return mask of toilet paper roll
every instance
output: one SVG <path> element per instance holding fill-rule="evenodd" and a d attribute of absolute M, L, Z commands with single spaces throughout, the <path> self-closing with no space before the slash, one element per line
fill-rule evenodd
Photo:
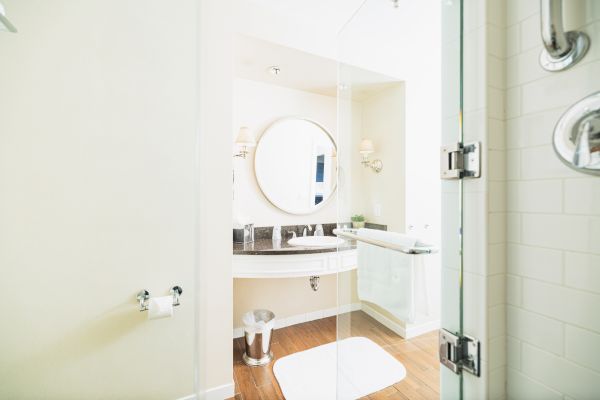
<path fill-rule="evenodd" d="M 164 296 L 162 297 L 151 298 L 149 301 L 148 310 L 148 319 L 157 319 L 171 317 L 173 314 L 173 296 Z"/>

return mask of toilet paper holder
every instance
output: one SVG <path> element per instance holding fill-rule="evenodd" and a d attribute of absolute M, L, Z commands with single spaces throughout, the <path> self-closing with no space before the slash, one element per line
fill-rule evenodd
<path fill-rule="evenodd" d="M 150 299 L 150 292 L 144 289 L 139 292 L 136 297 L 139 303 L 139 310 L 140 312 L 148 310 L 148 303 Z M 170 291 L 170 293 L 173 297 L 173 306 L 179 306 L 180 302 L 179 298 L 183 291 L 180 286 L 173 286 Z"/>

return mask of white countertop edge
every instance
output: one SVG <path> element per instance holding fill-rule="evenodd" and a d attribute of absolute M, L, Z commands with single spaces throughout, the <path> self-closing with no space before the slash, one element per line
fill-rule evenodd
<path fill-rule="evenodd" d="M 353 270 L 357 268 L 355 264 L 354 266 L 331 270 L 298 271 L 278 271 L 260 272 L 256 271 L 240 273 L 236 274 L 234 271 L 233 276 L 234 279 L 260 279 L 267 278 L 265 279 L 286 278 L 301 278 L 313 276 L 324 276 Z"/>
<path fill-rule="evenodd" d="M 244 278 L 248 279 L 265 278 L 297 278 L 315 276 L 323 276 L 352 270 L 357 268 L 356 260 L 349 265 L 343 265 L 339 267 L 330 267 L 330 261 L 333 259 L 339 259 L 332 264 L 337 265 L 341 264 L 343 259 L 348 263 L 348 257 L 357 257 L 357 252 L 356 248 L 335 252 L 297 254 L 273 255 L 234 255 L 232 267 L 232 272 L 233 278 Z M 301 266 L 303 259 L 310 264 L 303 268 Z M 315 263 L 321 262 L 323 267 L 315 268 Z M 268 264 L 270 268 L 263 269 L 259 268 Z M 287 264 L 289 262 L 289 269 Z"/>

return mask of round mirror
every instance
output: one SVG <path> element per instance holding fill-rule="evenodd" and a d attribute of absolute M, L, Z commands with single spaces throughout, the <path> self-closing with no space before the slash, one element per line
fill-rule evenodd
<path fill-rule="evenodd" d="M 327 130 L 315 122 L 306 119 L 296 118 L 285 118 L 275 122 L 266 129 L 258 143 L 255 154 L 255 172 L 258 184 L 266 198 L 275 206 L 284 211 L 293 214 L 308 214 L 314 212 L 324 205 L 335 192 L 336 182 L 337 155 L 335 142 Z"/>

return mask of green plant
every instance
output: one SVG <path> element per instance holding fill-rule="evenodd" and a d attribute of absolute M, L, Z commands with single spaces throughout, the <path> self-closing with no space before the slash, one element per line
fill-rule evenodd
<path fill-rule="evenodd" d="M 357 215 L 352 216 L 351 219 L 352 222 L 363 222 L 365 221 L 365 217 L 362 215 L 357 214 Z"/>

